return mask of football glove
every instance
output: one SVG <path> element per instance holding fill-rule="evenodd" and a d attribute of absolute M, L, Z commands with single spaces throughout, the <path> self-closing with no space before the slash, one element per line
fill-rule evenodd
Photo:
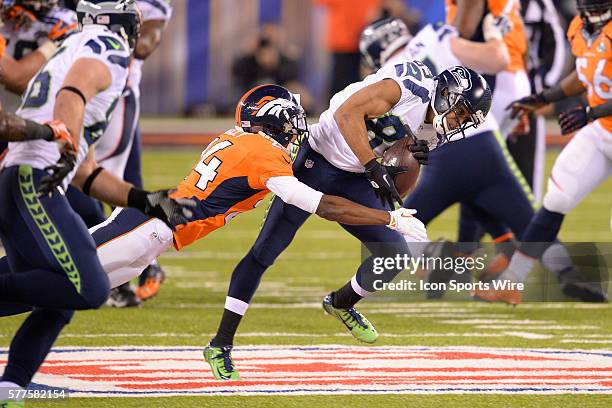
<path fill-rule="evenodd" d="M 519 115 L 523 115 L 527 113 L 531 112 L 547 104 L 548 103 L 545 99 L 541 92 L 537 94 L 534 94 L 521 98 L 510 103 L 505 109 L 507 110 L 511 110 L 511 119 L 516 119 Z"/>
<path fill-rule="evenodd" d="M 77 146 L 69 131 L 64 123 L 58 120 L 53 120 L 51 121 L 45 122 L 45 125 L 49 127 L 53 134 L 53 141 L 55 141 L 59 144 L 60 148 L 60 152 L 64 153 L 65 152 L 71 154 L 76 155 L 77 151 Z"/>
<path fill-rule="evenodd" d="M 415 159 L 422 165 L 426 165 L 429 163 L 428 160 L 429 149 L 428 142 L 425 140 L 420 139 L 416 139 L 415 143 L 409 146 L 409 149 Z"/>
<path fill-rule="evenodd" d="M 75 30 L 77 29 L 77 23 L 66 23 L 60 20 L 50 29 L 47 35 L 47 38 L 52 41 L 57 45 L 60 43 L 69 35 Z"/>
<path fill-rule="evenodd" d="M 376 195 L 381 201 L 384 207 L 388 205 L 392 210 L 394 207 L 394 201 L 402 205 L 402 200 L 394 183 L 394 176 L 407 171 L 408 169 L 404 167 L 384 166 L 375 159 L 373 159 L 365 165 L 366 176 L 373 188 Z"/>
<path fill-rule="evenodd" d="M 585 126 L 589 122 L 588 107 L 581 105 L 570 109 L 562 113 L 558 117 L 558 122 L 561 129 L 561 134 L 564 135 L 571 133 Z"/>
<path fill-rule="evenodd" d="M 129 192 L 128 197 L 128 207 L 136 208 L 145 214 L 149 216 L 157 218 L 164 222 L 170 229 L 175 230 L 177 226 L 189 222 L 193 216 L 193 211 L 189 208 L 194 208 L 197 204 L 195 200 L 186 198 L 172 198 L 168 196 L 176 190 L 161 190 L 153 192 L 144 191 L 133 187 Z"/>
<path fill-rule="evenodd" d="M 43 170 L 48 173 L 41 178 L 38 191 L 39 191 L 38 196 L 51 195 L 54 189 L 61 184 L 63 179 L 73 170 L 76 162 L 76 155 L 70 152 L 64 152 L 60 155 L 60 159 L 53 165 L 47 167 Z"/>
<path fill-rule="evenodd" d="M 424 224 L 413 215 L 417 213 L 417 211 L 413 209 L 400 208 L 390 212 L 390 222 L 386 227 L 401 233 L 407 241 L 414 242 L 421 242 L 428 241 L 428 238 L 426 228 Z"/>

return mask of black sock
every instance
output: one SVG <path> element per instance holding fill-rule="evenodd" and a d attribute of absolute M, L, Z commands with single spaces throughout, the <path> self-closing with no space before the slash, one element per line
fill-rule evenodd
<path fill-rule="evenodd" d="M 215 347 L 225 346 L 228 345 L 233 345 L 233 339 L 241 320 L 243 316 L 234 312 L 224 309 L 221 321 L 216 336 L 211 340 L 210 344 Z"/>
<path fill-rule="evenodd" d="M 353 307 L 356 303 L 362 299 L 363 297 L 356 293 L 353 289 L 350 280 L 342 287 L 333 293 L 332 305 L 336 308 L 349 308 Z"/>

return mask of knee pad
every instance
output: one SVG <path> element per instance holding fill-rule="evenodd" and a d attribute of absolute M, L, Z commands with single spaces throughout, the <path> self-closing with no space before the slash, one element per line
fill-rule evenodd
<path fill-rule="evenodd" d="M 572 197 L 558 187 L 556 183 L 549 179 L 548 185 L 548 189 L 544 197 L 543 202 L 543 207 L 552 212 L 560 213 L 566 215 L 576 204 Z"/>

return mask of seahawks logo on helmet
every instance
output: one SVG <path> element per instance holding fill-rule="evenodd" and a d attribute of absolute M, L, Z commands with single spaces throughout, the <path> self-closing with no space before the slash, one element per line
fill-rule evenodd
<path fill-rule="evenodd" d="M 456 66 L 448 69 L 448 70 L 455 79 L 459 85 L 463 88 L 464 91 L 470 90 L 472 87 L 471 77 L 468 71 L 464 67 L 460 66 Z"/>

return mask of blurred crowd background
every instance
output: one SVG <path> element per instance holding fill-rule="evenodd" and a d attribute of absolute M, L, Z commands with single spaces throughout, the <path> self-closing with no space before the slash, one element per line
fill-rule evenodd
<path fill-rule="evenodd" d="M 363 27 L 375 19 L 390 15 L 403 18 L 414 35 L 423 25 L 444 20 L 444 0 L 173 0 L 174 13 L 159 50 L 150 59 L 144 67 L 142 108 L 145 115 L 180 115 L 201 117 L 231 114 L 238 98 L 247 89 L 259 83 L 279 83 L 302 95 L 302 103 L 312 115 L 325 109 L 331 95 L 361 77 L 358 38 Z M 553 0 L 565 28 L 575 13 L 575 0 Z M 566 64 L 571 69 L 572 60 Z"/>

